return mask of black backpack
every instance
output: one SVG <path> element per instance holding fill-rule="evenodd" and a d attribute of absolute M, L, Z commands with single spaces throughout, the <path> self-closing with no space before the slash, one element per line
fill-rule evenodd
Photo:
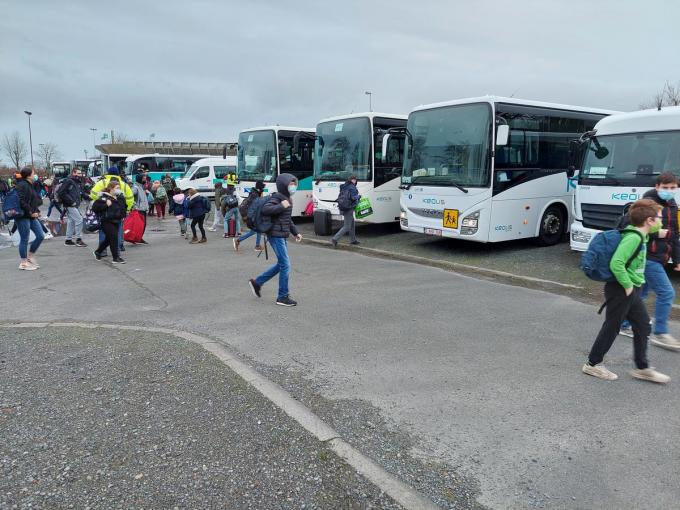
<path fill-rule="evenodd" d="M 349 187 L 345 187 L 340 190 L 338 197 L 336 201 L 338 205 L 339 211 L 347 211 L 352 209 L 352 201 L 350 195 Z"/>
<path fill-rule="evenodd" d="M 223 205 L 229 210 L 238 207 L 238 199 L 236 195 L 234 194 L 227 194 L 229 195 L 224 195 L 221 200 Z"/>
<path fill-rule="evenodd" d="M 239 212 L 242 218 L 247 218 L 250 205 L 259 197 L 259 194 L 253 191 L 252 190 L 246 199 L 242 201 L 241 205 L 239 207 Z"/>

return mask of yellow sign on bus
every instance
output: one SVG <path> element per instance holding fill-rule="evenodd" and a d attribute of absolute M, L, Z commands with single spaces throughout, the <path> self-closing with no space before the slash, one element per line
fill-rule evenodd
<path fill-rule="evenodd" d="M 444 209 L 443 216 L 443 227 L 448 228 L 455 229 L 459 228 L 458 227 L 459 210 L 453 209 Z"/>

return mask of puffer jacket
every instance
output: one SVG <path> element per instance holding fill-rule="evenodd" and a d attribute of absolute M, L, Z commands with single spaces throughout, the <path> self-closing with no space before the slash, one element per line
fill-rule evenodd
<path fill-rule="evenodd" d="M 205 215 L 209 210 L 207 202 L 207 198 L 198 194 L 195 194 L 189 198 L 188 208 L 189 208 L 191 218 L 198 218 Z"/>
<path fill-rule="evenodd" d="M 659 196 L 655 188 L 643 194 L 643 198 L 651 199 L 663 207 L 662 216 L 662 228 L 668 230 L 668 234 L 663 238 L 659 237 L 658 233 L 650 234 L 650 237 L 647 248 L 647 260 L 652 260 L 666 265 L 672 257 L 674 265 L 680 264 L 680 235 L 678 221 L 678 206 L 674 199 L 666 201 L 662 200 Z"/>
<path fill-rule="evenodd" d="M 172 213 L 177 217 L 184 216 L 184 212 L 183 205 L 185 197 L 184 193 L 179 193 L 172 196 L 172 203 L 171 201 Z"/>
<path fill-rule="evenodd" d="M 127 206 L 123 192 L 116 197 L 106 192 L 102 192 L 100 196 L 92 205 L 92 211 L 99 215 L 100 215 L 102 221 L 114 223 L 118 223 L 126 216 Z M 107 199 L 111 201 L 111 205 L 109 207 L 106 203 Z"/>
<path fill-rule="evenodd" d="M 292 174 L 283 173 L 277 177 L 276 184 L 277 188 L 277 192 L 273 193 L 269 199 L 262 208 L 262 214 L 268 216 L 272 216 L 272 228 L 268 235 L 271 237 L 283 238 L 287 238 L 291 235 L 297 236 L 299 232 L 292 220 L 292 213 L 293 203 L 288 190 L 288 185 L 296 179 Z M 289 207 L 285 208 L 280 203 L 286 199 L 290 203 Z"/>
<path fill-rule="evenodd" d="M 17 179 L 15 186 L 19 198 L 20 204 L 24 214 L 22 218 L 31 218 L 32 213 L 40 213 L 39 208 L 42 204 L 42 200 L 39 195 L 34 186 L 26 180 L 22 178 L 23 179 Z"/>

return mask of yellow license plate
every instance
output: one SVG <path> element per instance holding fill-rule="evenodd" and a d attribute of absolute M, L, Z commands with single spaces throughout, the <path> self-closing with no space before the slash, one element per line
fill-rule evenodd
<path fill-rule="evenodd" d="M 459 228 L 458 227 L 459 210 L 453 209 L 444 209 L 443 214 L 443 227 L 448 228 L 455 229 Z"/>

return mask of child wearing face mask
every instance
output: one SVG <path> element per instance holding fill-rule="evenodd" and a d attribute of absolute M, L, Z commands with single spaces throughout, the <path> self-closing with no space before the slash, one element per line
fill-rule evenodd
<path fill-rule="evenodd" d="M 651 199 L 663 208 L 662 212 L 661 227 L 659 231 L 650 233 L 650 238 L 647 248 L 647 256 L 645 268 L 645 282 L 641 291 L 641 297 L 644 302 L 650 290 L 656 294 L 654 327 L 649 339 L 653 344 L 671 350 L 680 350 L 680 342 L 669 333 L 668 322 L 675 296 L 675 292 L 665 268 L 672 258 L 674 271 L 680 271 L 680 240 L 678 224 L 678 207 L 674 197 L 678 187 L 678 178 L 670 172 L 665 172 L 657 177 L 655 189 L 649 191 L 644 194 L 643 198 Z M 621 327 L 620 334 L 633 337 L 630 325 L 627 320 Z"/>
<path fill-rule="evenodd" d="M 97 260 L 101 260 L 103 251 L 110 247 L 113 257 L 112 262 L 118 264 L 122 264 L 126 262 L 120 257 L 118 237 L 119 226 L 126 214 L 126 200 L 122 191 L 118 180 L 111 180 L 94 203 L 91 209 L 101 217 L 101 228 L 104 233 L 104 238 L 100 243 L 98 247 L 93 253 Z"/>
<path fill-rule="evenodd" d="M 605 320 L 592 347 L 587 361 L 582 368 L 583 373 L 605 380 L 615 380 L 619 377 L 604 366 L 603 360 L 617 336 L 623 321 L 626 317 L 632 326 L 635 369 L 630 373 L 634 378 L 659 383 L 668 383 L 670 377 L 657 371 L 647 363 L 647 342 L 651 330 L 649 316 L 641 297 L 641 288 L 645 281 L 645 267 L 649 235 L 660 232 L 663 207 L 650 199 L 642 199 L 637 201 L 630 207 L 629 214 L 631 224 L 622 231 L 621 240 L 611 259 L 609 267 L 616 280 L 607 282 L 604 287 L 606 314 Z"/>

